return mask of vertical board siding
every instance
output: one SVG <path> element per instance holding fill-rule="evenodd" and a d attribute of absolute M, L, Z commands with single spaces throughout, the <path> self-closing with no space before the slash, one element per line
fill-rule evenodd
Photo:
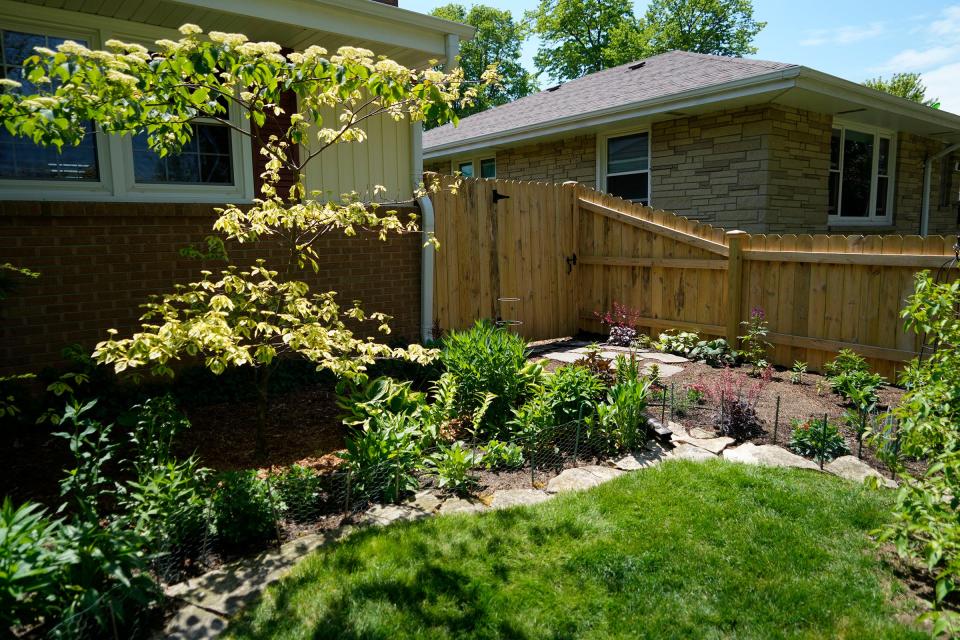
<path fill-rule="evenodd" d="M 579 331 L 606 332 L 597 316 L 619 303 L 632 311 L 638 330 L 655 335 L 671 327 L 697 331 L 704 337 L 725 337 L 730 308 L 739 315 L 732 320 L 741 328 L 753 309 L 763 309 L 771 334 L 771 361 L 789 368 L 796 361 L 806 362 L 811 370 L 820 371 L 842 345 L 861 350 L 876 371 L 892 379 L 919 347 L 918 338 L 904 328 L 899 312 L 913 289 L 914 274 L 924 269 L 934 269 L 954 256 L 952 237 L 743 234 L 741 243 L 744 261 L 738 287 L 731 287 L 726 231 L 577 185 L 476 179 L 461 180 L 457 194 L 451 193 L 452 178 L 445 178 L 445 189 L 434 195 L 437 237 L 441 245 L 436 262 L 434 306 L 437 326 L 442 330 L 463 328 L 482 318 L 517 320 L 516 331 L 531 341 L 573 335 Z M 740 291 L 739 300 L 727 301 L 729 290 Z M 908 255 L 902 265 L 884 259 Z M 493 204 L 493 191 L 509 197 Z M 498 302 L 499 297 L 520 299 L 515 302 Z M 576 254 L 576 266 L 567 263 Z"/>

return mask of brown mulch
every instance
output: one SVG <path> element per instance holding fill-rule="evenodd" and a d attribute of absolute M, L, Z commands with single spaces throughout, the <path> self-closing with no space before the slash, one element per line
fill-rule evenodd
<path fill-rule="evenodd" d="M 252 418 L 257 414 L 255 402 L 212 404 L 185 409 L 193 427 L 181 436 L 176 446 L 178 454 L 185 456 L 195 452 L 199 457 L 202 465 L 218 470 L 234 470 L 255 467 L 283 467 L 296 463 L 321 470 L 327 468 L 337 460 L 329 454 L 343 448 L 346 430 L 338 416 L 340 412 L 335 403 L 335 393 L 330 384 L 320 383 L 274 397 L 271 401 L 266 429 L 268 456 L 264 461 L 255 458 L 255 430 Z"/>

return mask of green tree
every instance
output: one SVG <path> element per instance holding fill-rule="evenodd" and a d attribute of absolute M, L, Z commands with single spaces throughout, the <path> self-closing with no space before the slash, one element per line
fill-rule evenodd
<path fill-rule="evenodd" d="M 479 93 L 471 105 L 457 105 L 455 109 L 458 116 L 463 117 L 524 97 L 538 89 L 535 76 L 524 69 L 519 62 L 522 46 L 529 34 L 529 29 L 524 23 L 515 21 L 509 10 L 502 10 L 481 4 L 472 6 L 468 11 L 462 4 L 452 3 L 436 8 L 431 12 L 434 16 L 471 25 L 477 30 L 472 40 L 461 42 L 459 60 L 466 82 L 482 82 L 482 76 L 491 65 L 495 65 L 500 79 L 499 83 L 489 85 Z"/>
<path fill-rule="evenodd" d="M 296 355 L 343 376 L 358 376 L 378 357 L 398 357 L 428 362 L 435 354 L 417 345 L 394 350 L 370 337 L 357 338 L 346 321 L 376 320 L 382 333 L 389 331 L 384 314 L 366 315 L 358 305 L 342 311 L 333 292 L 315 294 L 298 277 L 305 268 L 317 269 L 316 241 L 325 234 L 373 231 L 383 240 L 389 234 L 416 230 L 416 219 L 401 220 L 396 213 L 363 204 L 355 193 L 338 200 L 322 200 L 320 192 L 305 192 L 304 167 L 333 145 L 364 142 L 364 121 L 387 116 L 397 121 L 456 120 L 453 103 L 468 104 L 492 77 L 485 73 L 480 85 L 464 85 L 461 71 L 413 70 L 359 48 L 342 47 L 332 56 L 318 46 L 283 55 L 277 43 L 248 41 L 244 35 L 214 32 L 204 35 L 196 25 L 183 25 L 180 41 L 160 40 L 154 53 L 139 45 L 110 40 L 105 51 L 93 51 L 69 40 L 55 51 L 43 49 L 23 63 L 26 76 L 39 93 L 25 95 L 16 81 L 0 78 L 0 122 L 12 134 L 46 145 L 79 144 L 93 121 L 103 132 L 127 135 L 146 131 L 150 147 L 162 156 L 177 152 L 193 135 L 192 119 L 202 115 L 260 141 L 267 160 L 260 197 L 249 207 L 225 206 L 212 227 L 232 242 L 248 243 L 266 241 L 286 248 L 286 256 L 276 265 L 229 266 L 217 276 L 205 270 L 201 279 L 150 300 L 140 331 L 127 338 L 111 337 L 97 346 L 93 357 L 120 372 L 137 368 L 172 377 L 176 361 L 199 356 L 215 375 L 230 367 L 252 367 L 256 372 L 257 453 L 266 454 L 264 435 L 271 373 L 282 355 Z M 228 104 L 241 111 L 257 127 L 238 127 L 228 118 Z M 283 92 L 296 93 L 297 111 L 285 113 L 280 106 Z M 277 192 L 282 173 L 294 177 L 288 193 Z M 283 135 L 259 136 L 268 120 Z M 321 115 L 332 107 L 341 116 L 327 123 Z"/>
<path fill-rule="evenodd" d="M 632 12 L 632 2 L 627 0 L 542 0 L 537 9 L 528 13 L 527 17 L 533 25 L 533 29 L 543 42 L 535 57 L 535 63 L 538 71 L 558 80 L 574 79 L 625 62 L 622 54 L 610 45 L 615 37 L 621 42 L 627 41 L 629 32 L 635 32 L 638 26 Z"/>
<path fill-rule="evenodd" d="M 939 108 L 939 99 L 926 99 L 926 93 L 927 89 L 919 73 L 895 73 L 889 79 L 885 79 L 881 76 L 862 82 L 865 86 L 897 96 L 928 106 Z"/>
<path fill-rule="evenodd" d="M 752 43 L 757 34 L 766 26 L 766 22 L 759 22 L 753 19 L 753 6 L 751 0 L 652 0 L 642 21 L 638 43 L 642 48 L 643 57 L 654 55 L 673 50 L 680 50 L 706 54 L 740 57 L 758 52 Z"/>
<path fill-rule="evenodd" d="M 642 18 L 635 17 L 629 0 L 602 2 L 590 0 L 541 0 L 539 8 L 528 16 L 544 43 L 535 58 L 538 70 L 561 80 L 572 79 L 597 71 L 672 50 L 679 50 L 727 56 L 740 56 L 755 53 L 757 49 L 750 43 L 767 24 L 754 20 L 752 0 L 653 0 Z"/>

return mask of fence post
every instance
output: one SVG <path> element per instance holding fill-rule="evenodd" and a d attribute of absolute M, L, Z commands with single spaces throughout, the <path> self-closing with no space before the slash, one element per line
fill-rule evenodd
<path fill-rule="evenodd" d="M 738 348 L 738 335 L 740 331 L 740 311 L 742 295 L 742 279 L 743 265 L 742 242 L 748 235 L 745 231 L 733 230 L 726 233 L 729 251 L 727 277 L 726 339 L 731 349 Z"/>

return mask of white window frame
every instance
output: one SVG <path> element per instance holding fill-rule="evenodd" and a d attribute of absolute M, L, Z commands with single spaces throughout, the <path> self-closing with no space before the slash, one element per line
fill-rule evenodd
<path fill-rule="evenodd" d="M 209 203 L 244 203 L 252 201 L 255 187 L 252 144 L 248 135 L 231 129 L 231 162 L 234 175 L 232 185 L 214 185 L 198 183 L 136 184 L 133 166 L 132 136 L 107 135 L 96 132 L 99 181 L 67 181 L 0 179 L 0 200 Z M 149 45 L 159 38 L 180 38 L 174 30 L 31 5 L 22 5 L 22 12 L 16 19 L 0 16 L 0 29 L 86 40 L 90 48 L 102 48 L 104 42 L 112 38 Z M 251 123 L 231 104 L 230 123 L 248 132 Z M 0 1 L 0 8 L 8 3 Z"/>
<path fill-rule="evenodd" d="M 889 226 L 893 223 L 895 197 L 897 149 L 898 143 L 896 131 L 842 119 L 834 119 L 832 129 L 841 129 L 840 160 L 840 178 L 838 188 L 837 208 L 839 213 L 842 202 L 845 130 L 850 129 L 874 136 L 874 150 L 871 171 L 871 192 L 868 212 L 868 216 L 863 217 L 836 215 L 828 215 L 828 226 Z M 876 211 L 879 169 L 879 141 L 881 137 L 889 139 L 890 145 L 887 179 L 887 210 L 885 216 L 876 216 Z M 833 170 L 828 170 L 828 180 L 829 174 Z"/>
<path fill-rule="evenodd" d="M 607 176 L 629 175 L 643 173 L 643 171 L 634 171 L 609 174 L 607 173 L 608 143 L 610 139 L 646 133 L 648 138 L 648 167 L 646 171 L 648 178 L 648 193 L 646 206 L 653 206 L 652 161 L 652 134 L 650 126 L 639 128 L 635 128 L 605 132 L 597 135 L 596 150 L 597 163 L 596 178 L 596 183 L 599 191 L 607 193 Z M 642 204 L 642 200 L 637 202 Z"/>
<path fill-rule="evenodd" d="M 471 164 L 473 171 L 473 177 L 480 178 L 481 176 L 482 161 L 491 160 L 494 162 L 495 172 L 497 171 L 496 156 L 484 154 L 478 155 L 451 159 L 451 175 L 455 175 L 459 172 L 462 165 Z M 496 179 L 496 177 L 491 179 Z"/>

